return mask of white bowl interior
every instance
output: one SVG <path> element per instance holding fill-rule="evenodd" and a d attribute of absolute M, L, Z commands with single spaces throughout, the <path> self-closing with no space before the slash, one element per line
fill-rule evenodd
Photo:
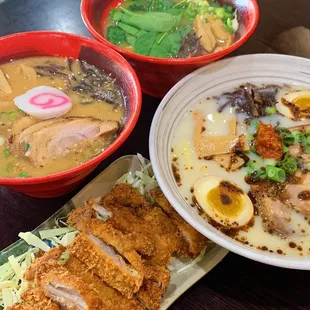
<path fill-rule="evenodd" d="M 172 172 L 170 159 L 172 138 L 177 127 L 184 114 L 201 99 L 221 94 L 221 93 L 246 82 L 254 83 L 279 84 L 287 83 L 310 88 L 310 60 L 297 57 L 269 54 L 257 54 L 236 57 L 223 60 L 204 67 L 190 74 L 172 88 L 162 101 L 156 112 L 152 124 L 149 143 L 151 160 L 156 177 L 160 186 L 167 198 L 179 214 L 194 227 L 204 235 L 213 241 L 233 252 L 254 260 L 268 264 L 286 268 L 310 270 L 310 258 L 298 258 L 279 255 L 258 250 L 242 244 L 220 232 L 200 216 L 195 211 L 182 196 L 179 191 Z"/>

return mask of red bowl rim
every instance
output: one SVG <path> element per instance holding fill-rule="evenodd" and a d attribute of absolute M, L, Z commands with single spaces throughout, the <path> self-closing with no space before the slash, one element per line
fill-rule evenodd
<path fill-rule="evenodd" d="M 250 37 L 256 28 L 259 20 L 259 9 L 258 4 L 256 0 L 248 0 L 247 8 L 250 4 L 253 5 L 253 18 L 250 23 L 249 27 L 246 33 L 238 40 L 233 44 L 227 48 L 223 50 L 202 56 L 189 58 L 159 58 L 146 56 L 134 53 L 127 50 L 119 47 L 111 43 L 98 33 L 89 20 L 87 12 L 87 9 L 91 0 L 82 0 L 80 10 L 81 8 L 81 15 L 84 23 L 86 27 L 93 37 L 99 41 L 104 43 L 115 50 L 116 50 L 123 55 L 132 59 L 143 62 L 150 62 L 159 64 L 170 65 L 188 65 L 195 64 L 206 61 L 221 58 L 228 54 L 232 52 L 245 43 Z"/>
<path fill-rule="evenodd" d="M 125 64 L 126 71 L 130 74 L 126 74 L 133 82 L 134 92 L 133 101 L 135 104 L 133 105 L 131 114 L 126 123 L 126 127 L 121 132 L 113 143 L 99 155 L 88 161 L 80 165 L 64 171 L 44 176 L 24 178 L 0 178 L 0 185 L 26 185 L 51 182 L 52 181 L 64 179 L 71 176 L 72 177 L 82 171 L 86 170 L 92 166 L 99 163 L 110 155 L 120 147 L 130 134 L 136 125 L 141 110 L 142 102 L 142 92 L 139 80 L 135 72 L 128 62 L 124 57 L 114 50 L 100 42 L 83 36 L 63 32 L 51 31 L 32 31 L 28 32 L 22 32 L 0 37 L 0 45 L 5 44 L 5 40 L 19 36 L 56 35 L 78 39 L 82 42 L 86 42 L 92 45 L 98 45 L 104 48 L 106 55 L 116 62 Z"/>

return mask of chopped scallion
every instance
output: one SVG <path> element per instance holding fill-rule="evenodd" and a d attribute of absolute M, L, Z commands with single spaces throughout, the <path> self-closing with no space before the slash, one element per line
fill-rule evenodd
<path fill-rule="evenodd" d="M 276 167 L 269 165 L 267 165 L 266 168 L 266 174 L 268 179 L 271 180 L 282 183 L 283 182 L 286 180 L 286 175 L 285 171 L 281 168 Z"/>
<path fill-rule="evenodd" d="M 276 108 L 274 107 L 267 107 L 266 106 L 265 111 L 268 116 L 271 116 L 275 114 L 276 112 Z"/>

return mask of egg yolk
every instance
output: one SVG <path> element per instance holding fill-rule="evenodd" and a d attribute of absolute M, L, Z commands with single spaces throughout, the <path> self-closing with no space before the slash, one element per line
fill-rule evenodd
<path fill-rule="evenodd" d="M 305 110 L 310 108 L 310 96 L 302 96 L 297 98 L 293 101 L 293 102 L 294 105 L 298 106 L 301 110 Z"/>
<path fill-rule="evenodd" d="M 207 193 L 206 197 L 206 201 L 209 206 L 214 210 L 226 217 L 231 218 L 239 216 L 243 209 L 243 199 L 242 194 L 226 190 L 222 187 L 218 187 L 214 188 Z"/>

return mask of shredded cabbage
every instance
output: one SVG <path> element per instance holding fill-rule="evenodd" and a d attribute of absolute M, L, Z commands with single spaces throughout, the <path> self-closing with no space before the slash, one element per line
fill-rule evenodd
<path fill-rule="evenodd" d="M 0 306 L 5 310 L 10 306 L 18 302 L 21 302 L 21 295 L 27 287 L 29 283 L 22 278 L 27 268 L 34 262 L 36 253 L 41 250 L 46 251 L 50 250 L 51 247 L 55 247 L 61 244 L 65 246 L 69 245 L 73 240 L 77 231 L 70 227 L 66 224 L 64 225 L 62 220 L 58 220 L 56 228 L 39 231 L 39 237 L 30 232 L 20 233 L 19 237 L 29 244 L 29 248 L 27 252 L 17 257 L 13 255 L 8 258 L 8 262 L 0 266 Z M 69 254 L 67 252 L 60 260 L 64 263 L 69 258 Z M 60 227 L 60 225 L 65 226 L 67 227 Z"/>

